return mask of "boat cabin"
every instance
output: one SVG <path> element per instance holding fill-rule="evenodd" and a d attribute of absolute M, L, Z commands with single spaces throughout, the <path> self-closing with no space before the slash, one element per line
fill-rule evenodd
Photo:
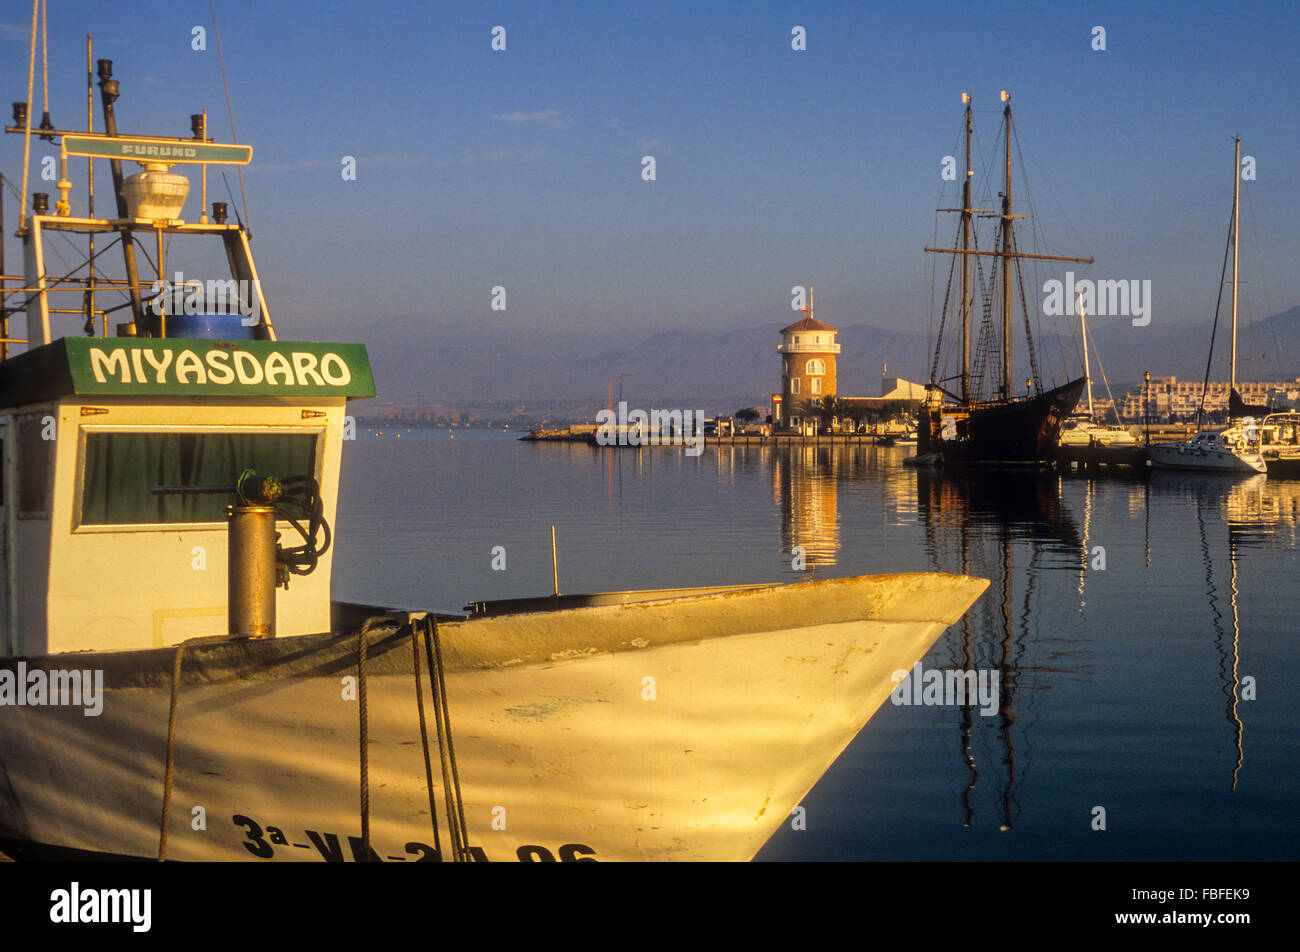
<path fill-rule="evenodd" d="M 222 222 L 189 224 L 173 219 L 92 220 L 39 214 L 28 218 L 23 234 L 26 267 L 24 301 L 14 307 L 15 289 L 9 291 L 10 312 L 26 313 L 26 351 L 0 362 L 0 579 L 0 640 L 9 656 L 158 647 L 228 631 L 227 507 L 237 502 L 234 485 L 245 470 L 276 477 L 310 476 L 319 482 L 324 521 L 334 523 L 342 442 L 351 436 L 345 410 L 348 399 L 374 396 L 372 375 L 363 345 L 276 341 L 243 227 Z M 103 279 L 93 299 L 84 279 L 52 278 L 45 266 L 52 239 L 101 235 L 101 241 L 134 233 L 156 240 L 158 269 L 149 301 L 136 301 L 135 317 L 108 336 L 109 311 L 94 300 L 114 292 L 123 301 L 129 287 Z M 232 275 L 217 284 L 246 289 L 237 308 L 215 308 L 203 298 L 209 287 L 165 280 L 163 251 L 182 238 L 216 240 Z M 288 635 L 330 631 L 331 550 L 326 550 L 311 575 L 295 575 L 276 596 L 276 634 Z M 285 546 L 301 542 L 289 521 L 275 525 Z M 59 305 L 69 297 L 92 300 L 85 308 Z M 68 336 L 88 328 L 94 336 Z"/>

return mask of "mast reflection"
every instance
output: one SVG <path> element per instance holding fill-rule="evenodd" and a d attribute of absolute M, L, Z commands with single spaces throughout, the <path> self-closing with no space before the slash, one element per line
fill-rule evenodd
<path fill-rule="evenodd" d="M 958 753 L 966 777 L 960 799 L 964 826 L 976 824 L 975 791 L 981 778 L 978 733 L 986 727 L 995 741 L 995 752 L 984 757 L 985 768 L 995 775 L 1000 830 L 1011 830 L 1021 811 L 1015 794 L 1032 749 L 1028 735 L 1033 691 L 1050 686 L 1037 677 L 1026 685 L 1026 674 L 1050 674 L 1047 669 L 1028 663 L 1037 625 L 1037 599 L 1045 569 L 1057 567 L 1044 562 L 1066 562 L 1072 567 L 1080 556 L 1080 536 L 1060 497 L 1059 481 L 1053 476 L 1007 470 L 944 474 L 922 470 L 917 473 L 916 503 L 925 533 L 925 546 L 932 570 L 981 576 L 991 579 L 990 593 L 955 626 L 956 639 L 949 638 L 952 665 L 968 671 L 981 666 L 997 668 L 1000 704 L 995 723 L 976 717 L 969 698 L 957 709 Z M 1017 570 L 1017 555 L 1023 552 L 1023 569 Z M 1018 759 L 1018 745 L 1025 761 Z"/>

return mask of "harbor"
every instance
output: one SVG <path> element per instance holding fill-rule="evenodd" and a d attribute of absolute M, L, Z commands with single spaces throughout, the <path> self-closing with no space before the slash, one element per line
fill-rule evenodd
<path fill-rule="evenodd" d="M 931 42 L 932 19 L 901 9 L 607 11 L 503 9 L 490 17 L 399 2 L 378 12 L 287 3 L 259 10 L 145 0 L 129 15 L 80 0 L 36 0 L 0 24 L 11 110 L 0 137 L 0 870 L 12 922 L 186 935 L 202 897 L 235 897 L 221 929 L 338 939 L 336 907 L 369 936 L 415 922 L 435 887 L 466 911 L 531 921 L 526 902 L 468 901 L 482 875 L 442 863 L 636 864 L 725 879 L 725 864 L 862 862 L 886 883 L 869 898 L 903 924 L 934 913 L 933 876 L 989 869 L 967 898 L 1020 938 L 1064 921 L 1112 931 L 1158 905 L 1144 879 L 1183 884 L 1182 912 L 1236 926 L 1264 907 L 1235 899 L 1299 856 L 1300 648 L 1293 635 L 1300 556 L 1300 277 L 1284 267 L 1300 182 L 1278 171 L 1296 131 L 1283 126 L 1287 30 L 1243 19 L 1205 49 L 1196 76 L 1260 70 L 1253 95 L 1190 79 L 1165 15 L 1086 28 L 1054 9 L 998 38 L 997 69 L 979 65 L 964 18 Z M 570 873 L 536 871 L 525 894 L 571 903 Z M 624 875 L 594 864 L 581 877 L 601 902 Z M 1179 24 L 1224 31 L 1209 12 L 1190 10 Z"/>

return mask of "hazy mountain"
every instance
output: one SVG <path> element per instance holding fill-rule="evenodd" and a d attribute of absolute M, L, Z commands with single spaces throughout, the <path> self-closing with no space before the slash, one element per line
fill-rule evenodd
<path fill-rule="evenodd" d="M 780 385 L 779 321 L 725 331 L 667 330 L 630 340 L 626 333 L 539 330 L 522 333 L 473 322 L 431 327 L 422 317 L 406 316 L 378 320 L 361 334 L 371 355 L 381 400 L 407 402 L 590 400 L 593 406 L 604 404 L 609 380 L 622 380 L 624 397 L 635 406 L 758 403 Z M 1094 323 L 1094 378 L 1098 355 L 1114 389 L 1135 385 L 1148 368 L 1154 374 L 1198 380 L 1204 373 L 1211 323 L 1134 327 L 1127 319 Z M 882 368 L 887 363 L 889 375 L 922 381 L 929 376 L 929 345 L 925 331 L 911 332 L 840 323 L 839 391 L 846 395 L 878 395 Z M 1241 328 L 1238 377 L 1244 379 L 1300 376 L 1300 306 Z M 1043 372 L 1059 381 L 1080 371 L 1076 336 L 1048 335 L 1037 343 Z M 1213 378 L 1227 379 L 1228 334 L 1226 317 L 1221 318 Z M 1016 341 L 1019 366 L 1026 359 L 1023 339 Z M 1017 367 L 1018 380 L 1026 374 L 1023 366 Z"/>

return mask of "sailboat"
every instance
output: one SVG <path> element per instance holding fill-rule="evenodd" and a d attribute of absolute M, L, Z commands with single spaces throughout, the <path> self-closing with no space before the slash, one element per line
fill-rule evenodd
<path fill-rule="evenodd" d="M 1168 469 L 1200 470 L 1239 474 L 1255 474 L 1267 472 L 1263 455 L 1260 429 L 1253 417 L 1241 415 L 1245 408 L 1237 391 L 1236 371 L 1238 308 L 1238 235 L 1241 162 L 1240 138 L 1234 138 L 1234 179 L 1232 217 L 1229 236 L 1232 249 L 1231 347 L 1230 356 L 1230 413 L 1231 425 L 1222 430 L 1200 429 L 1190 441 L 1152 445 L 1147 449 L 1152 466 Z M 1212 360 L 1218 309 L 1210 342 L 1210 356 Z M 1208 383 L 1210 361 L 1207 361 L 1206 387 Z"/>
<path fill-rule="evenodd" d="M 946 313 L 940 327 L 925 401 L 920 410 L 917 459 L 937 458 L 947 465 L 984 464 L 1051 465 L 1062 424 L 1077 404 L 1085 384 L 1084 377 L 1045 390 L 1027 321 L 1025 327 L 1033 373 L 1022 395 L 1013 389 L 1013 268 L 1019 278 L 1020 261 L 1027 259 L 1092 263 L 1092 259 L 1021 252 L 1016 231 L 1012 199 L 1012 116 L 1009 94 L 1003 91 L 1004 176 L 1000 215 L 972 206 L 971 141 L 974 129 L 971 97 L 965 93 L 965 169 L 961 209 L 940 209 L 961 214 L 956 248 L 927 247 L 925 252 L 954 255 L 954 270 L 960 261 L 959 278 L 961 337 L 959 392 L 949 392 L 938 375 Z M 993 250 L 980 249 L 974 226 L 977 214 L 999 219 Z M 998 302 L 985 295 L 973 360 L 971 351 L 973 315 L 977 290 L 1001 283 Z M 994 258 L 993 269 L 986 283 L 980 266 L 977 281 L 971 269 L 983 257 Z M 1001 313 L 1000 327 L 994 319 L 995 311 Z"/>
<path fill-rule="evenodd" d="M 38 192 L 19 220 L 26 269 L 18 287 L 0 285 L 0 457 L 0 850 L 17 858 L 143 858 L 222 861 L 749 860 L 891 694 L 892 672 L 912 666 L 987 587 L 985 579 L 918 573 L 741 586 L 558 595 L 519 603 L 472 603 L 463 616 L 332 601 L 331 576 L 341 457 L 349 445 L 347 403 L 377 393 L 364 345 L 285 339 L 271 319 L 243 222 L 228 222 L 225 202 L 186 212 L 189 180 L 172 168 L 223 163 L 250 163 L 250 146 L 213 143 L 199 114 L 187 139 L 118 135 L 113 109 L 120 91 L 110 60 L 99 61 L 104 133 L 37 127 L 23 102 L 9 131 L 25 137 L 24 169 L 36 138 L 47 135 L 61 158 L 58 204 Z M 183 260 L 228 263 L 238 309 L 192 295 L 144 297 Z M 73 156 L 112 164 L 111 217 L 96 216 L 93 190 L 70 200 Z M 67 273 L 57 253 L 86 242 L 90 267 Z M 109 275 L 109 237 L 120 247 L 124 276 Z M 195 242 L 225 255 L 184 258 Z M 9 316 L 25 316 L 25 333 L 10 339 Z M 147 167 L 124 178 L 125 162 Z"/>
<path fill-rule="evenodd" d="M 1074 414 L 1064 423 L 1059 440 L 1060 446 L 1073 446 L 1130 447 L 1136 445 L 1136 439 L 1125 427 L 1108 425 L 1097 421 L 1093 405 L 1088 344 L 1088 334 L 1084 304 L 1083 293 L 1078 292 L 1078 301 L 1085 376 L 1085 390 L 1087 406 L 1086 414 Z"/>

